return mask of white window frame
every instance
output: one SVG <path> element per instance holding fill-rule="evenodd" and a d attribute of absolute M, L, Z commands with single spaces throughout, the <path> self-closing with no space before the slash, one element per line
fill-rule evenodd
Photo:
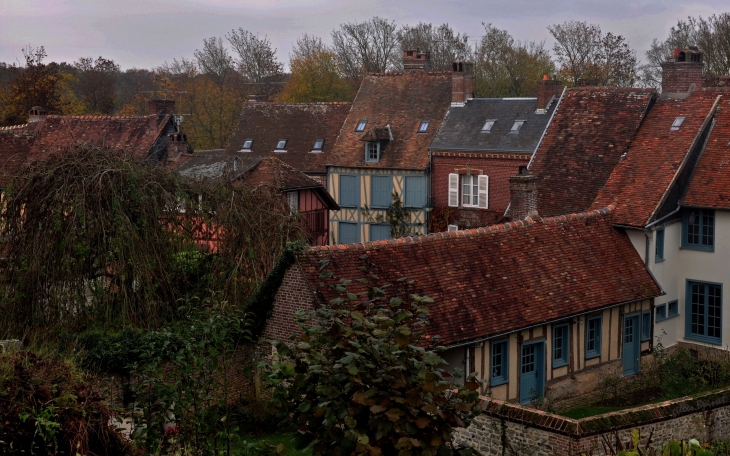
<path fill-rule="evenodd" d="M 475 175 L 463 175 L 451 173 L 448 180 L 448 207 L 461 207 L 470 208 L 489 209 L 489 200 L 488 194 L 489 188 L 489 177 L 483 174 Z M 464 180 L 468 177 L 470 181 L 476 178 L 476 195 L 469 195 L 470 203 L 464 205 Z M 475 184 L 472 183 L 468 185 L 472 191 L 474 188 Z M 472 204 L 473 200 L 477 204 Z"/>
<path fill-rule="evenodd" d="M 375 163 L 379 162 L 381 155 L 381 146 L 379 141 L 367 141 L 365 144 L 365 162 L 371 163 Z M 377 158 L 374 159 L 370 157 L 370 151 L 371 146 L 375 146 Z"/>

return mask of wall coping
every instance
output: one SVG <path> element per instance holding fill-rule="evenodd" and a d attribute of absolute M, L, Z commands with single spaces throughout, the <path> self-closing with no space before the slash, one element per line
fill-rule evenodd
<path fill-rule="evenodd" d="M 730 386 L 722 389 L 704 393 L 671 400 L 603 414 L 576 420 L 540 410 L 524 407 L 520 405 L 486 397 L 480 395 L 479 407 L 483 409 L 483 414 L 532 427 L 539 428 L 575 439 L 636 427 L 667 420 L 716 408 L 730 405 Z"/>

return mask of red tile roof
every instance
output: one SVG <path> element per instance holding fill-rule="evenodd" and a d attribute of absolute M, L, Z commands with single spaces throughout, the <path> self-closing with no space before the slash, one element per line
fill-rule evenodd
<path fill-rule="evenodd" d="M 311 174 L 326 174 L 325 164 L 328 160 L 338 135 L 350 109 L 351 103 L 296 103 L 246 102 L 243 107 L 238 124 L 226 150 L 231 153 L 239 153 L 246 139 L 253 139 L 252 152 L 240 152 L 244 154 L 262 158 L 274 156 L 299 171 Z M 324 139 L 323 152 L 311 152 L 316 139 Z M 274 152 L 280 138 L 287 140 L 285 153 Z"/>
<path fill-rule="evenodd" d="M 347 291 L 360 292 L 364 286 L 355 280 L 363 276 L 362 266 L 368 265 L 370 272 L 388 282 L 403 277 L 413 280 L 412 292 L 432 297 L 429 333 L 438 336 L 445 345 L 489 337 L 607 307 L 660 295 L 661 290 L 648 272 L 626 234 L 612 226 L 612 207 L 590 212 L 552 218 L 537 218 L 484 228 L 362 244 L 314 247 L 299 255 L 298 260 L 309 282 L 322 303 L 336 296 L 330 285 L 345 279 L 353 280 Z M 331 279 L 320 278 L 323 261 L 329 261 L 328 271 L 335 272 Z"/>
<path fill-rule="evenodd" d="M 683 168 L 694 165 L 688 161 L 690 152 L 696 146 L 701 147 L 701 135 L 711 118 L 718 98 L 717 94 L 698 92 L 685 99 L 661 99 L 652 107 L 635 136 L 624 158 L 618 163 L 603 189 L 599 193 L 593 205 L 594 209 L 612 203 L 616 204 L 615 223 L 629 226 L 644 227 L 656 218 L 657 212 L 675 185 L 679 185 L 678 177 Z M 677 117 L 686 117 L 678 130 L 671 130 L 671 126 Z M 676 206 L 676 201 L 672 206 L 673 210 Z"/>
<path fill-rule="evenodd" d="M 723 209 L 730 209 L 730 93 L 725 93 L 715 114 L 715 122 L 704 150 L 695 171 L 682 205 Z"/>
<path fill-rule="evenodd" d="M 373 74 L 365 77 L 363 81 L 331 155 L 326 163 L 333 166 L 409 169 L 425 169 L 429 164 L 429 155 L 428 148 L 451 104 L 452 88 L 451 73 L 407 72 L 399 73 Z M 389 125 L 394 140 L 388 142 L 381 154 L 379 163 L 365 163 L 363 135 L 369 134 L 381 137 L 378 131 L 372 129 L 382 129 Z M 360 119 L 367 119 L 367 125 L 364 132 L 354 132 Z M 426 133 L 416 133 L 422 120 L 430 120 Z"/>
<path fill-rule="evenodd" d="M 23 166 L 35 140 L 35 134 L 22 128 L 5 128 L 0 130 L 0 186 L 4 187 L 10 183 L 15 175 L 19 173 Z"/>
<path fill-rule="evenodd" d="M 243 178 L 244 185 L 252 187 L 257 187 L 263 185 L 270 185 L 279 191 L 289 191 L 299 189 L 313 188 L 322 187 L 322 184 L 301 172 L 283 162 L 276 157 L 270 157 L 268 158 L 260 159 L 259 163 L 250 169 Z"/>
<path fill-rule="evenodd" d="M 538 176 L 537 192 L 538 196 L 537 210 L 540 215 L 550 216 L 583 211 L 589 208 L 629 145 L 655 95 L 653 89 L 591 88 L 573 88 L 567 89 L 529 167 L 531 173 Z"/>

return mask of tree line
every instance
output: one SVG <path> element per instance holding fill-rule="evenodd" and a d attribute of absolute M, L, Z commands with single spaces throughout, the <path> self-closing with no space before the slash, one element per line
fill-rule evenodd
<path fill-rule="evenodd" d="M 484 33 L 475 39 L 447 24 L 424 23 L 399 25 L 379 16 L 360 22 L 344 23 L 332 31 L 328 45 L 322 37 L 304 34 L 296 41 L 289 56 L 289 73 L 284 73 L 284 65 L 268 38 L 240 28 L 219 37 L 206 38 L 191 56 L 165 62 L 156 68 L 123 70 L 112 59 L 84 57 L 70 64 L 45 61 L 47 56 L 44 47 L 23 49 L 24 64 L 0 64 L 0 126 L 24 123 L 32 106 L 42 106 L 52 113 L 141 115 L 147 113 L 147 100 L 154 98 L 176 99 L 179 113 L 186 114 L 184 127 L 197 149 L 221 148 L 226 146 L 244 103 L 250 94 L 267 94 L 270 100 L 290 102 L 352 101 L 365 74 L 376 72 L 402 71 L 402 50 L 417 48 L 430 53 L 431 71 L 449 71 L 453 61 L 474 61 L 474 90 L 477 97 L 503 97 L 536 96 L 538 81 L 546 74 L 555 76 L 569 86 L 592 85 L 660 87 L 661 65 L 675 47 L 698 46 L 705 54 L 705 71 L 709 77 L 730 73 L 730 12 L 705 18 L 693 17 L 678 21 L 664 40 L 655 39 L 641 64 L 637 52 L 623 36 L 603 31 L 599 25 L 571 20 L 546 27 L 555 41 L 551 50 L 547 48 L 544 41 L 522 41 L 492 24 L 483 23 Z"/>

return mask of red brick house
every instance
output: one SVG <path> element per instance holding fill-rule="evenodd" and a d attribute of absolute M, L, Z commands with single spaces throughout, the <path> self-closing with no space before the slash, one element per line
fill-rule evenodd
<path fill-rule="evenodd" d="M 539 85 L 539 94 L 538 98 L 468 99 L 463 103 L 453 103 L 429 148 L 431 157 L 431 199 L 435 210 L 431 228 L 437 231 L 445 231 L 448 223 L 449 229 L 465 229 L 489 225 L 500 221 L 509 203 L 509 177 L 515 174 L 519 166 L 526 166 L 537 146 L 559 102 L 563 87 L 561 82 L 545 78 Z"/>

